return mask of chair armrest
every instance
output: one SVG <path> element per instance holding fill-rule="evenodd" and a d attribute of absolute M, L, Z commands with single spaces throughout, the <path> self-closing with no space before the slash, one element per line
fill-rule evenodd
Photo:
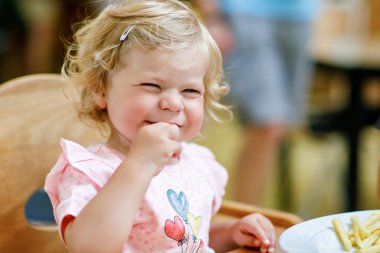
<path fill-rule="evenodd" d="M 280 227 L 287 228 L 292 226 L 303 221 L 302 218 L 294 214 L 282 211 L 264 208 L 252 205 L 234 201 L 230 200 L 223 200 L 222 205 L 218 213 L 218 214 L 232 216 L 238 218 L 245 216 L 252 213 L 260 213 L 269 219 L 275 226 Z"/>

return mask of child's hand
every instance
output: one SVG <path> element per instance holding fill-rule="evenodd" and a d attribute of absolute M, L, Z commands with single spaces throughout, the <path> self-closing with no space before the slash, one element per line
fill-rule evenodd
<path fill-rule="evenodd" d="M 270 220 L 258 213 L 254 213 L 256 214 L 247 215 L 233 225 L 231 233 L 233 240 L 240 246 L 245 246 L 249 247 L 260 248 L 260 252 L 274 252 L 276 236 L 274 227 Z"/>
<path fill-rule="evenodd" d="M 180 131 L 177 125 L 161 122 L 144 126 L 138 132 L 134 140 L 133 141 L 129 151 L 128 158 L 141 165 L 153 170 L 153 175 L 157 175 L 162 170 L 164 166 L 174 164 L 179 161 L 179 155 L 181 151 L 180 135 Z"/>

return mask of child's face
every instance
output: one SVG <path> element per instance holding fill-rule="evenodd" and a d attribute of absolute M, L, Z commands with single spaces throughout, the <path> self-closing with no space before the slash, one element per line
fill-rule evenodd
<path fill-rule="evenodd" d="M 115 68 L 111 71 L 108 82 L 108 87 L 106 96 L 98 101 L 98 105 L 107 108 L 113 129 L 113 136 L 124 145 L 129 145 L 133 140 L 138 130 L 145 125 L 160 122 L 165 122 L 178 125 L 180 129 L 181 140 L 186 141 L 190 140 L 198 134 L 202 126 L 204 117 L 204 97 L 205 89 L 203 80 L 205 75 L 204 59 L 195 54 L 192 48 L 175 52 L 164 49 L 158 49 L 150 51 L 133 50 L 127 53 L 121 54 L 119 61 Z"/>

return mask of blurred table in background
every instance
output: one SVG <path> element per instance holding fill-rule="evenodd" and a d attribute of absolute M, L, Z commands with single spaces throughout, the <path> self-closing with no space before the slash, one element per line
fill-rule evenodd
<path fill-rule="evenodd" d="M 344 75 L 347 80 L 349 88 L 349 93 L 347 103 L 343 110 L 329 114 L 315 115 L 311 119 L 311 127 L 316 131 L 340 131 L 344 133 L 348 143 L 348 151 L 347 201 L 346 211 L 352 211 L 358 209 L 357 203 L 358 189 L 359 162 L 358 157 L 360 142 L 360 133 L 363 128 L 374 124 L 380 115 L 380 107 L 368 107 L 363 100 L 363 89 L 367 82 L 372 78 L 380 78 L 380 39 L 356 40 L 349 40 L 341 39 L 341 40 L 325 42 L 320 41 L 313 53 L 316 71 L 338 72 Z"/>
<path fill-rule="evenodd" d="M 366 0 L 362 1 L 349 1 L 343 4 L 343 0 L 340 4 L 332 4 L 326 7 L 317 21 L 314 40 L 311 47 L 316 72 L 321 71 L 331 77 L 337 73 L 343 76 L 347 82 L 348 90 L 347 101 L 341 110 L 328 113 L 315 114 L 311 116 L 311 129 L 317 132 L 326 132 L 339 131 L 345 135 L 348 145 L 348 160 L 346 192 L 347 196 L 347 211 L 358 210 L 357 200 L 359 187 L 358 186 L 359 167 L 358 154 L 360 143 L 360 133 L 363 128 L 374 124 L 380 115 L 380 108 L 379 103 L 374 106 L 369 106 L 364 99 L 363 92 L 366 84 L 372 79 L 380 79 L 380 18 L 378 14 L 380 10 L 380 1 Z M 379 98 L 380 92 L 375 92 L 374 96 Z"/>

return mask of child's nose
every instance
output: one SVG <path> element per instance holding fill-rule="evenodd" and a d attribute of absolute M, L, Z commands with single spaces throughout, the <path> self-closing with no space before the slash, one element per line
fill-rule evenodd
<path fill-rule="evenodd" d="M 165 110 L 169 110 L 175 112 L 183 110 L 184 106 L 183 103 L 182 96 L 176 92 L 172 91 L 174 92 L 165 92 L 160 100 L 160 109 Z"/>

